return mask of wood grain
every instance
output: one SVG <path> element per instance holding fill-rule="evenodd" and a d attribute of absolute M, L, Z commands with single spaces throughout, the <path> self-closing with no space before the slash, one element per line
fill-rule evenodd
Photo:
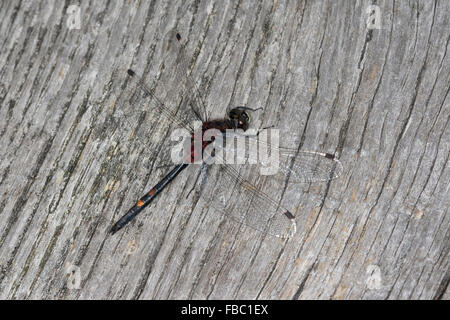
<path fill-rule="evenodd" d="M 450 299 L 450 263 L 449 124 L 450 106 L 449 1 L 238 1 L 80 1 L 80 26 L 76 29 L 70 1 L 1 1 L 0 17 L 0 299 L 235 299 Z M 298 231 L 289 242 L 263 235 L 216 216 L 213 210 L 195 196 L 185 198 L 196 176 L 186 171 L 134 222 L 112 237 L 107 230 L 162 174 L 149 170 L 144 145 L 120 135 L 127 128 L 119 128 L 111 115 L 116 99 L 114 69 L 131 67 L 150 80 L 164 61 L 161 51 L 167 33 L 174 29 L 182 33 L 194 78 L 203 93 L 209 115 L 220 118 L 230 106 L 241 105 L 264 108 L 253 125 L 275 125 L 286 143 L 304 150 L 316 150 L 338 154 L 346 170 L 340 178 L 324 184 L 308 185 L 285 197 L 298 201 L 296 215 Z M 371 4 L 380 8 L 380 29 L 367 27 Z M 164 147 L 158 139 L 151 146 Z M 177 84 L 167 83 L 168 92 Z"/>

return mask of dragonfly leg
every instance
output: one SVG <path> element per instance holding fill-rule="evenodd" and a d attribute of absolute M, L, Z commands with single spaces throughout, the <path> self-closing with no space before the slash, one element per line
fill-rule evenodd
<path fill-rule="evenodd" d="M 259 135 L 261 132 L 262 131 L 267 129 L 274 128 L 274 125 L 270 125 L 272 126 L 268 126 L 261 128 L 259 128 L 256 134 L 256 136 L 260 136 Z"/>

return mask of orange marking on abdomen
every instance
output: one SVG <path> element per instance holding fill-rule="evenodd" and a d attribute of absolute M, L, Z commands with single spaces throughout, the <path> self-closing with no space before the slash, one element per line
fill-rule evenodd
<path fill-rule="evenodd" d="M 137 203 L 137 206 L 140 207 L 145 203 L 141 200 L 140 199 Z"/>
<path fill-rule="evenodd" d="M 148 194 L 150 195 L 148 196 L 152 196 L 155 192 L 155 190 L 153 189 L 151 189 Z"/>

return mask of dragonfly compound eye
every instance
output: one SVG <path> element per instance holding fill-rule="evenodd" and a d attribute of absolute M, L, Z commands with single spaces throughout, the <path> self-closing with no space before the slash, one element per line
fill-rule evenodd
<path fill-rule="evenodd" d="M 242 112 L 241 117 L 242 118 L 244 122 L 248 124 L 250 121 L 250 117 L 247 112 Z"/>

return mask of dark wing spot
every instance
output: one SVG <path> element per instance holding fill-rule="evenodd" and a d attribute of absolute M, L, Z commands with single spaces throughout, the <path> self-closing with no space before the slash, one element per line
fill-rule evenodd
<path fill-rule="evenodd" d="M 292 220 L 293 218 L 294 220 L 294 216 L 288 211 L 284 212 L 284 213 L 287 218 Z"/>

